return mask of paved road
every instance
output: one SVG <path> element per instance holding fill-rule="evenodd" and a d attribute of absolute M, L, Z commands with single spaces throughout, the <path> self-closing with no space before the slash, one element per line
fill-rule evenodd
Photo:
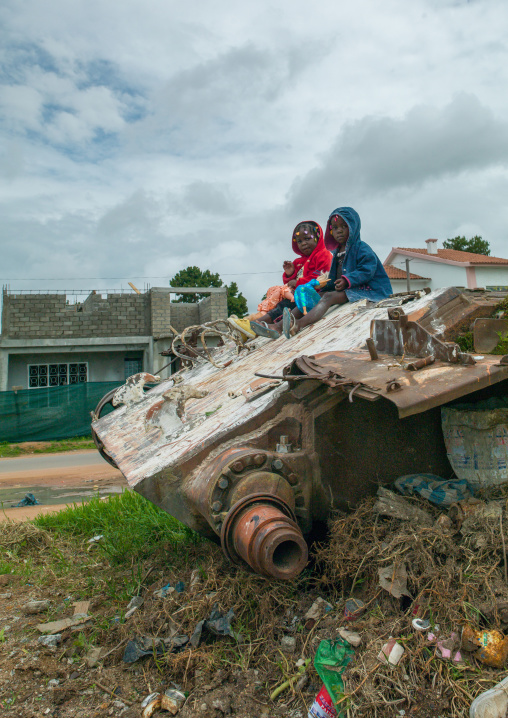
<path fill-rule="evenodd" d="M 0 475 L 3 474 L 21 471 L 36 471 L 50 469 L 61 469 L 88 466 L 109 466 L 96 450 L 76 453 L 67 453 L 41 454 L 5 459 L 0 459 Z"/>

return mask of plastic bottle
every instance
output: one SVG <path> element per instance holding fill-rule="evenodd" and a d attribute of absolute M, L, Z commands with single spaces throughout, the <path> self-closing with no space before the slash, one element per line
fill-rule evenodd
<path fill-rule="evenodd" d="M 324 684 L 316 697 L 308 713 L 308 718 L 335 718 L 337 714 L 330 696 Z"/>

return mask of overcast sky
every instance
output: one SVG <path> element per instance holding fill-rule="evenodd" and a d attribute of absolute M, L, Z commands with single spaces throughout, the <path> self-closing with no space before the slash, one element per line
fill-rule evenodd
<path fill-rule="evenodd" d="M 3 0 L 0 11 L 1 43 L 1 283 L 14 289 L 99 288 L 166 286 L 171 275 L 191 264 L 220 273 L 225 282 L 237 281 L 253 310 L 268 286 L 279 282 L 282 260 L 291 257 L 291 232 L 298 220 L 313 219 L 324 225 L 330 212 L 339 205 L 352 205 L 362 218 L 362 238 L 385 260 L 392 246 L 424 247 L 424 239 L 480 234 L 490 242 L 493 255 L 508 257 L 508 6 L 505 0 L 313 0 L 266 1 L 182 0 Z"/>

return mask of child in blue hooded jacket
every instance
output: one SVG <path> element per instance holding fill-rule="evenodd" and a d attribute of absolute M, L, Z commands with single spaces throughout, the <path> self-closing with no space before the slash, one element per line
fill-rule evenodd
<path fill-rule="evenodd" d="M 283 330 L 287 337 L 296 333 L 301 329 L 320 320 L 331 306 L 367 299 L 376 303 L 392 294 L 391 283 L 381 262 L 370 246 L 361 240 L 360 235 L 361 222 L 358 213 L 350 207 L 341 207 L 333 211 L 328 220 L 324 240 L 326 248 L 332 252 L 332 262 L 327 283 L 319 291 L 323 295 L 316 306 L 304 316 L 296 309 L 292 316 L 288 309 L 284 310 L 283 321 Z"/>

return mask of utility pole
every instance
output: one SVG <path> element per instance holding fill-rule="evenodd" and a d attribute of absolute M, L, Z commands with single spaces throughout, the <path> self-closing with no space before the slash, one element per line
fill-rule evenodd
<path fill-rule="evenodd" d="M 410 283 L 410 274 L 409 263 L 411 260 L 406 258 L 405 260 L 406 268 L 407 288 L 407 292 L 409 293 L 411 292 Z"/>

